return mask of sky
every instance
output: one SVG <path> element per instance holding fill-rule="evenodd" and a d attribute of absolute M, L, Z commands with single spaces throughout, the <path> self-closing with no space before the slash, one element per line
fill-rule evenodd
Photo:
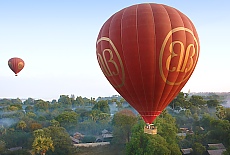
<path fill-rule="evenodd" d="M 197 67 L 189 80 L 182 90 L 184 92 L 215 92 L 230 92 L 230 45 L 229 41 L 230 31 L 230 0 L 214 1 L 206 1 L 194 0 L 190 1 L 180 0 L 157 0 L 153 1 L 131 0 L 99 0 L 95 1 L 63 0 L 39 0 L 35 1 L 29 0 L 0 0 L 0 98 L 19 98 L 24 99 L 31 98 L 48 100 L 57 99 L 62 95 L 72 95 L 90 98 L 105 97 L 118 94 L 106 79 L 101 71 L 96 58 L 96 39 L 101 27 L 108 18 L 119 10 L 132 5 L 142 3 L 151 2 L 163 4 L 174 7 L 179 10 L 190 18 L 195 26 L 199 36 L 201 49 Z M 8 60 L 13 57 L 21 57 L 25 62 L 25 68 L 22 70 L 16 78 L 8 66 Z"/>

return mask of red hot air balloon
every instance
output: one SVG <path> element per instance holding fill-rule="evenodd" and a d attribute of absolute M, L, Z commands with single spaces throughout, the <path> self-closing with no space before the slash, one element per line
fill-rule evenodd
<path fill-rule="evenodd" d="M 10 68 L 15 74 L 16 77 L 18 73 L 23 69 L 25 64 L 23 60 L 20 58 L 15 57 L 10 59 L 9 58 L 8 64 Z"/>
<path fill-rule="evenodd" d="M 138 111 L 146 123 L 152 123 L 154 120 L 178 94 L 191 76 L 197 63 L 200 49 L 198 35 L 194 26 L 190 19 L 185 15 L 176 9 L 162 4 L 148 3 L 144 3 L 131 6 L 123 9 L 113 15 L 105 22 L 100 31 L 97 39 L 96 50 L 97 59 L 101 69 L 107 79 L 120 95 Z"/>

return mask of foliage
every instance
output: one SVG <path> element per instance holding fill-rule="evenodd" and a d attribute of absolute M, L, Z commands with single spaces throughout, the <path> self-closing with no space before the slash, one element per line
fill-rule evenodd
<path fill-rule="evenodd" d="M 210 108 L 215 107 L 213 108 L 217 107 L 220 103 L 220 101 L 216 99 L 212 99 L 207 101 L 207 106 Z"/>
<path fill-rule="evenodd" d="M 23 121 L 20 121 L 17 125 L 18 128 L 22 128 L 20 129 L 22 130 L 28 126 L 26 125 L 25 121 L 21 120 Z"/>
<path fill-rule="evenodd" d="M 71 130 L 71 128 L 72 128 L 77 124 L 78 120 L 78 114 L 76 112 L 72 111 L 68 112 L 69 111 L 65 111 L 63 112 L 54 119 L 59 122 L 61 126 L 66 128 L 67 130 Z"/>
<path fill-rule="evenodd" d="M 51 126 L 46 129 L 49 130 L 50 135 L 53 141 L 54 149 L 55 149 L 54 152 L 49 151 L 48 150 L 47 155 L 62 155 L 60 154 L 67 155 L 73 155 L 76 149 L 74 147 L 70 138 L 70 137 L 65 128 L 61 127 L 55 127 Z"/>
<path fill-rule="evenodd" d="M 193 105 L 197 107 L 201 107 L 205 105 L 207 101 L 204 100 L 202 96 L 194 95 L 190 97 L 192 98 L 189 99 L 189 103 L 190 101 L 192 104 Z"/>
<path fill-rule="evenodd" d="M 55 151 L 54 150 L 53 142 L 51 138 L 52 137 L 37 136 L 39 137 L 35 137 L 35 138 L 32 145 L 33 151 L 36 153 L 40 153 L 42 155 L 44 154 L 49 150 Z"/>
<path fill-rule="evenodd" d="M 126 154 L 129 155 L 154 155 L 159 154 L 170 155 L 171 153 L 170 149 L 167 147 L 168 145 L 165 139 L 158 134 L 157 135 L 153 135 L 145 134 L 143 131 L 144 122 L 139 122 L 141 123 L 136 124 L 133 129 L 132 137 L 129 143 L 127 143 L 126 148 Z"/>
<path fill-rule="evenodd" d="M 206 148 L 200 143 L 195 142 L 192 147 L 193 151 L 192 150 L 192 155 L 202 155 L 206 150 Z"/>
<path fill-rule="evenodd" d="M 70 99 L 68 95 L 60 95 L 60 99 L 59 97 L 58 102 L 60 103 L 65 107 L 72 107 L 71 97 Z"/>
<path fill-rule="evenodd" d="M 112 123 L 114 127 L 113 135 L 114 137 L 114 142 L 119 143 L 124 143 L 129 142 L 131 134 L 131 130 L 134 124 L 136 124 L 137 120 L 137 118 L 134 113 L 130 110 L 124 109 L 114 115 L 112 122 Z"/>
<path fill-rule="evenodd" d="M 0 154 L 4 152 L 6 148 L 6 143 L 2 140 L 0 140 Z"/>
<path fill-rule="evenodd" d="M 6 149 L 7 148 L 17 147 L 20 146 L 24 148 L 29 148 L 29 145 L 31 141 L 30 140 L 31 136 L 32 138 L 32 134 L 30 133 L 24 132 L 26 131 L 18 130 L 12 131 L 8 130 L 5 134 L 0 137 L 0 140 L 4 141 L 6 145 Z"/>
<path fill-rule="evenodd" d="M 96 102 L 92 109 L 93 110 L 98 110 L 104 113 L 106 113 L 110 114 L 110 107 L 109 109 L 108 101 L 106 100 L 100 100 L 102 101 L 98 101 L 97 104 Z"/>
<path fill-rule="evenodd" d="M 224 119 L 226 116 L 226 112 L 223 106 L 220 105 L 216 107 L 216 116 L 220 119 Z"/>

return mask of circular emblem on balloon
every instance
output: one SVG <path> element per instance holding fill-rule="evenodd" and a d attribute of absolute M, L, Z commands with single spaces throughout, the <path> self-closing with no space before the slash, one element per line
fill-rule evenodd
<path fill-rule="evenodd" d="M 172 85 L 178 85 L 180 84 L 189 78 L 192 72 L 196 65 L 198 59 L 199 51 L 199 47 L 197 39 L 194 35 L 192 31 L 190 29 L 182 27 L 179 27 L 172 29 L 166 36 L 161 48 L 159 60 L 160 73 L 162 78 L 167 84 Z M 171 77 L 177 76 L 175 77 L 183 76 L 183 78 L 168 78 L 170 73 L 175 75 Z M 185 35 L 183 34 L 186 34 L 186 40 L 181 40 L 181 36 Z M 174 34 L 177 33 L 177 35 Z"/>
<path fill-rule="evenodd" d="M 112 82 L 114 87 L 121 87 L 124 85 L 125 77 L 124 67 L 118 51 L 113 43 L 110 39 L 106 37 L 101 37 L 97 42 L 97 46 L 101 46 L 99 45 L 103 42 L 106 42 L 108 46 L 104 46 L 100 51 L 97 51 L 97 58 L 102 71 L 107 78 Z M 103 45 L 105 45 L 104 43 Z"/>

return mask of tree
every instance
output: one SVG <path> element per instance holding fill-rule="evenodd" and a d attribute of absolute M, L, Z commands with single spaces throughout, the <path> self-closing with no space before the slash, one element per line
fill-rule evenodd
<path fill-rule="evenodd" d="M 20 130 L 22 130 L 28 126 L 26 125 L 25 121 L 21 120 L 22 121 L 18 122 L 17 127 L 20 128 L 22 129 Z"/>
<path fill-rule="evenodd" d="M 193 155 L 202 155 L 206 150 L 206 148 L 200 143 L 195 142 L 192 146 L 193 151 L 192 154 Z"/>
<path fill-rule="evenodd" d="M 171 155 L 171 152 L 169 148 L 167 147 L 168 145 L 165 139 L 158 134 L 156 135 L 145 134 L 143 131 L 143 126 L 145 125 L 143 121 L 141 121 L 141 122 L 135 125 L 132 131 L 132 136 L 130 142 L 126 144 L 126 154 L 129 155 Z M 175 155 L 179 155 L 181 154 L 179 151 L 179 154 L 175 154 Z"/>
<path fill-rule="evenodd" d="M 35 100 L 35 103 L 34 108 L 36 111 L 41 110 L 47 111 L 49 108 L 49 106 L 48 102 L 41 100 Z"/>
<path fill-rule="evenodd" d="M 60 127 L 60 123 L 54 119 L 50 121 L 51 125 L 52 126 L 56 127 Z"/>
<path fill-rule="evenodd" d="M 83 104 L 84 106 L 84 101 L 82 97 L 80 96 L 79 95 L 76 99 L 76 102 L 77 104 L 82 106 Z"/>
<path fill-rule="evenodd" d="M 185 116 L 189 119 L 192 114 L 190 110 L 188 109 L 186 109 L 185 112 Z"/>
<path fill-rule="evenodd" d="M 27 116 L 30 118 L 36 118 L 36 114 L 32 112 L 27 112 L 26 115 Z"/>
<path fill-rule="evenodd" d="M 194 113 L 193 115 L 193 119 L 196 121 L 200 120 L 199 119 L 199 117 L 197 113 Z"/>
<path fill-rule="evenodd" d="M 4 152 L 6 148 L 6 143 L 2 140 L 0 140 L 0 154 Z"/>
<path fill-rule="evenodd" d="M 28 112 L 33 112 L 33 108 L 34 110 L 33 106 L 29 105 L 25 108 L 25 110 L 28 114 Z"/>
<path fill-rule="evenodd" d="M 114 127 L 114 131 L 113 133 L 114 137 L 114 141 L 120 143 L 126 143 L 130 141 L 131 131 L 132 128 L 135 123 L 136 125 L 137 119 L 137 118 L 135 114 L 130 110 L 126 109 L 124 109 L 114 115 L 114 117 L 112 121 Z"/>
<path fill-rule="evenodd" d="M 186 95 L 182 92 L 180 92 L 169 105 L 173 110 L 174 110 L 179 107 L 185 108 L 188 109 L 191 105 L 191 104 L 188 100 L 187 102 Z"/>
<path fill-rule="evenodd" d="M 226 112 L 223 106 L 221 105 L 220 105 L 216 107 L 216 116 L 220 119 L 222 119 L 226 117 Z"/>
<path fill-rule="evenodd" d="M 71 97 L 70 99 L 68 95 L 60 95 L 60 99 L 59 97 L 58 102 L 62 104 L 64 107 L 69 107 L 67 108 L 72 107 Z"/>
<path fill-rule="evenodd" d="M 22 103 L 25 105 L 33 105 L 35 100 L 33 98 L 29 98 Z"/>
<path fill-rule="evenodd" d="M 70 111 L 65 111 L 63 112 L 54 119 L 59 122 L 61 126 L 67 128 L 65 129 L 69 130 L 73 127 L 77 125 L 78 121 L 78 114 L 76 112 L 72 111 L 68 112 Z"/>
<path fill-rule="evenodd" d="M 102 101 L 98 101 L 97 104 L 96 102 L 92 109 L 93 110 L 99 110 L 103 112 L 103 113 L 107 113 L 110 114 L 110 109 L 108 103 L 108 101 L 106 100 L 100 100 Z"/>
<path fill-rule="evenodd" d="M 197 107 L 204 107 L 202 106 L 206 105 L 207 102 L 204 100 L 202 96 L 192 95 L 190 99 L 189 100 L 192 104 L 193 105 Z"/>
<path fill-rule="evenodd" d="M 214 99 L 210 100 L 207 101 L 207 106 L 210 108 L 215 107 L 213 108 L 217 107 L 220 103 L 218 100 Z"/>
<path fill-rule="evenodd" d="M 53 142 L 51 138 L 52 137 L 47 137 L 37 136 L 39 137 L 35 137 L 35 138 L 32 145 L 33 151 L 36 153 L 40 153 L 41 155 L 45 155 L 45 153 L 49 150 L 55 151 L 54 150 Z"/>
<path fill-rule="evenodd" d="M 39 129 L 43 128 L 41 127 L 43 126 L 39 123 L 34 122 L 30 124 L 30 129 L 33 131 Z"/>
<path fill-rule="evenodd" d="M 54 150 L 55 151 L 51 153 L 49 150 L 49 154 L 56 155 L 73 155 L 76 150 L 77 149 L 73 146 L 72 139 L 71 141 L 70 137 L 65 128 L 61 127 L 57 127 L 51 126 L 45 129 L 46 130 L 47 130 L 49 134 L 53 141 Z"/>

